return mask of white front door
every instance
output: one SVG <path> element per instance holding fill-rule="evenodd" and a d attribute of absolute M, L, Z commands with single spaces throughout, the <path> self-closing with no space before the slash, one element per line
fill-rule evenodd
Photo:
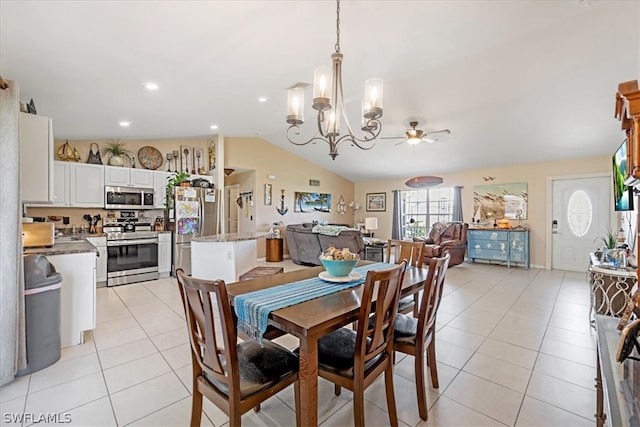
<path fill-rule="evenodd" d="M 611 195 L 612 185 L 611 178 L 606 176 L 564 179 L 555 177 L 552 182 L 552 269 L 586 272 L 589 262 L 589 253 L 594 251 L 599 245 L 598 240 L 612 225 L 613 204 Z"/>

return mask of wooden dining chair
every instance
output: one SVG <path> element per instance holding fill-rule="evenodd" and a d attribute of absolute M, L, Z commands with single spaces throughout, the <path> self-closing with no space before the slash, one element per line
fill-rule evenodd
<path fill-rule="evenodd" d="M 190 337 L 193 373 L 191 427 L 200 426 L 202 411 L 202 401 L 203 395 L 228 415 L 230 426 L 241 426 L 241 415 L 252 408 L 259 408 L 259 404 L 293 383 L 295 388 L 296 426 L 300 426 L 299 410 L 300 406 L 298 374 L 299 360 L 294 353 L 266 339 L 260 343 L 256 340 L 249 340 L 238 343 L 236 327 L 233 319 L 231 306 L 227 293 L 225 282 L 221 280 L 211 281 L 197 279 L 187 276 L 182 269 L 177 269 L 177 278 Z M 219 322 L 215 319 L 214 294 L 219 314 Z"/>
<path fill-rule="evenodd" d="M 364 390 L 384 373 L 385 377 L 386 395 L 390 422 L 392 426 L 397 426 L 398 422 L 393 385 L 393 332 L 399 295 L 403 280 L 406 262 L 401 262 L 398 266 L 387 270 L 369 271 L 363 286 L 357 331 L 346 328 L 339 329 L 321 338 L 318 343 L 318 351 L 319 375 L 335 384 L 335 394 L 339 395 L 343 386 L 353 392 L 355 426 L 364 426 Z"/>
<path fill-rule="evenodd" d="M 400 352 L 414 356 L 414 363 L 419 414 L 421 419 L 427 420 L 427 411 L 425 381 L 425 350 L 427 354 L 427 362 L 430 369 L 431 382 L 434 388 L 439 388 L 436 362 L 435 345 L 435 324 L 437 311 L 441 300 L 444 281 L 451 254 L 447 253 L 443 258 L 431 258 L 423 296 L 420 306 L 418 318 L 398 313 L 394 328 L 394 350 Z"/>
<path fill-rule="evenodd" d="M 424 243 L 400 240 L 389 239 L 387 245 L 385 259 L 388 263 L 394 262 L 397 264 L 406 259 L 407 265 L 418 268 L 422 268 L 423 264 L 423 259 Z M 416 293 L 412 296 L 408 296 L 400 299 L 399 303 L 398 312 L 404 314 L 413 313 L 416 318 L 418 315 L 419 293 Z"/>

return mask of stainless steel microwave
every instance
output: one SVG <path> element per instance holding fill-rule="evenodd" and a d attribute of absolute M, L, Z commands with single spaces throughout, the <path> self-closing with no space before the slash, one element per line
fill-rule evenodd
<path fill-rule="evenodd" d="M 154 188 L 149 188 L 117 187 L 114 186 L 105 186 L 105 209 L 154 209 Z"/>

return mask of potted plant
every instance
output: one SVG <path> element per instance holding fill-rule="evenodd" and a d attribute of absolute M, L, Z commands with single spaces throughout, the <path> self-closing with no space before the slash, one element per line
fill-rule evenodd
<path fill-rule="evenodd" d="M 123 147 L 126 145 L 118 140 L 114 141 L 109 143 L 108 142 L 106 147 L 101 150 L 103 155 L 108 155 L 108 164 L 112 166 L 124 166 L 125 161 L 124 158 L 126 157 L 132 160 L 133 154 L 128 150 Z"/>
<path fill-rule="evenodd" d="M 165 208 L 169 209 L 171 206 L 173 195 L 174 188 L 184 183 L 187 183 L 190 177 L 189 173 L 185 172 L 181 172 L 168 177 L 168 181 L 166 187 L 166 195 Z"/>
<path fill-rule="evenodd" d="M 608 229 L 606 233 L 602 236 L 598 240 L 603 243 L 605 249 L 615 249 L 617 244 L 616 236 L 611 229 Z"/>

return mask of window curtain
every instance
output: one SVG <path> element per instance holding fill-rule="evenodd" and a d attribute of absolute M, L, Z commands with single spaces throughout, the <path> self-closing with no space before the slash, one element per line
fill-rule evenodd
<path fill-rule="evenodd" d="M 402 213 L 401 198 L 401 190 L 392 190 L 393 200 L 392 226 L 391 238 L 398 240 L 402 239 L 402 228 L 401 217 Z"/>
<path fill-rule="evenodd" d="M 2 203 L 0 203 L 0 228 L 3 232 L 0 241 L 0 299 L 2 306 L 0 313 L 0 386 L 13 380 L 17 371 L 26 367 L 24 324 L 24 288 L 22 254 L 20 193 L 19 195 L 19 161 L 20 157 L 18 133 L 19 117 L 19 104 L 18 85 L 13 81 L 5 81 L 10 86 L 4 90 L 0 89 L 0 144 L 3 156 L 2 160 L 3 168 L 0 178 L 0 192 Z"/>
<path fill-rule="evenodd" d="M 461 193 L 463 186 L 454 186 L 453 204 L 452 215 L 452 221 L 464 222 L 463 221 L 462 200 Z"/>

